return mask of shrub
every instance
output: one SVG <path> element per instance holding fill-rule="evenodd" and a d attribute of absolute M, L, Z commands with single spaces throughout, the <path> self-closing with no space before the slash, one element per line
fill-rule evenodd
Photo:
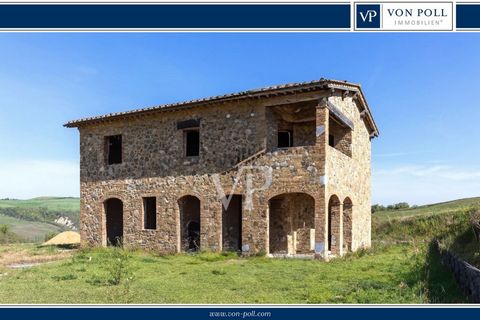
<path fill-rule="evenodd" d="M 124 281 L 128 282 L 133 279 L 133 274 L 130 265 L 131 254 L 126 250 L 122 248 L 113 248 L 107 251 L 109 255 L 108 260 L 107 269 L 108 277 L 107 282 L 111 285 L 118 285 Z"/>

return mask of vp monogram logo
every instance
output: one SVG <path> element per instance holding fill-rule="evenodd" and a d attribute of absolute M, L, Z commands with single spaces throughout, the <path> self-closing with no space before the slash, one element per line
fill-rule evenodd
<path fill-rule="evenodd" d="M 378 14 L 377 11 L 373 10 L 368 10 L 365 12 L 360 12 L 360 15 L 364 23 L 365 22 L 366 22 L 368 18 L 368 22 L 370 22 L 370 24 L 377 15 Z"/>
<path fill-rule="evenodd" d="M 375 29 L 380 28 L 381 8 L 379 4 L 356 4 L 356 28 Z"/>

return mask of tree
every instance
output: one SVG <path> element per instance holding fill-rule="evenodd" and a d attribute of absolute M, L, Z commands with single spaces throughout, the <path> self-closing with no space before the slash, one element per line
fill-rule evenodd
<path fill-rule="evenodd" d="M 375 204 L 371 206 L 371 212 L 374 213 L 376 212 L 385 210 L 385 207 L 383 205 L 377 204 Z"/>
<path fill-rule="evenodd" d="M 396 204 L 395 203 L 394 208 L 396 210 L 403 209 L 407 209 L 411 206 L 407 203 L 405 202 L 401 202 Z"/>

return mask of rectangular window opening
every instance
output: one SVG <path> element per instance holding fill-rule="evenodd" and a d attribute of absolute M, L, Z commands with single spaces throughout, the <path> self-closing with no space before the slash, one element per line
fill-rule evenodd
<path fill-rule="evenodd" d="M 329 129 L 328 142 L 329 146 L 344 154 L 349 157 L 352 157 L 352 129 L 347 125 L 334 118 L 330 117 L 329 120 Z"/>
<path fill-rule="evenodd" d="M 107 157 L 107 162 L 109 165 L 122 163 L 122 136 L 120 135 L 113 135 L 115 136 L 110 136 L 106 137 Z"/>
<path fill-rule="evenodd" d="M 334 135 L 330 134 L 329 134 L 328 138 L 328 142 L 329 146 L 334 147 L 335 145 L 335 139 Z"/>
<path fill-rule="evenodd" d="M 189 157 L 199 156 L 200 146 L 200 137 L 199 130 L 188 130 L 186 131 L 185 132 L 185 144 L 186 156 Z"/>
<path fill-rule="evenodd" d="M 278 134 L 278 148 L 288 148 L 293 146 L 293 132 L 291 131 L 279 131 Z"/>
<path fill-rule="evenodd" d="M 145 197 L 144 199 L 143 197 L 144 215 L 144 229 L 156 229 L 156 198 L 154 197 Z"/>

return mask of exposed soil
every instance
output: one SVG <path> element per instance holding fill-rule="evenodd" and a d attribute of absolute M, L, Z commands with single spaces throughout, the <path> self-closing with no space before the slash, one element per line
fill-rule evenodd
<path fill-rule="evenodd" d="M 0 253 L 0 267 L 17 268 L 30 267 L 47 262 L 65 259 L 72 256 L 76 250 L 45 250 L 19 249 L 14 247 L 10 250 L 4 248 Z"/>

